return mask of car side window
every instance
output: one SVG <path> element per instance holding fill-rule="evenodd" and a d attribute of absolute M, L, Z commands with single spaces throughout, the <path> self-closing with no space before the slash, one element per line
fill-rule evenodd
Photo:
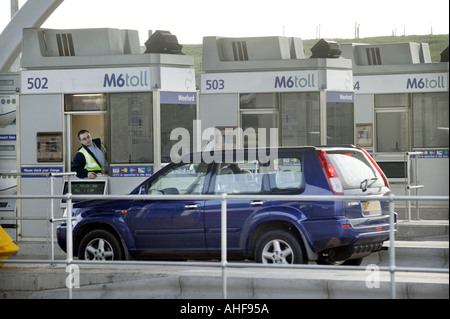
<path fill-rule="evenodd" d="M 152 182 L 148 189 L 148 194 L 159 195 L 164 194 L 168 195 L 185 194 L 200 194 L 203 192 L 203 188 L 207 171 L 208 164 L 201 162 L 203 163 L 184 163 L 176 166 L 169 170 Z"/>
<path fill-rule="evenodd" d="M 246 193 L 260 193 L 262 189 L 262 177 L 259 173 L 259 164 L 256 160 L 252 162 L 242 161 L 241 162 L 225 163 L 221 163 L 216 166 L 216 173 L 215 192 L 216 194 L 225 193 L 233 193 L 237 194 Z"/>
<path fill-rule="evenodd" d="M 296 192 L 304 187 L 304 176 L 302 166 L 302 162 L 300 158 L 279 158 L 273 160 L 273 171 L 269 173 L 269 188 L 271 192 L 279 193 Z"/>
<path fill-rule="evenodd" d="M 229 163 L 223 163 L 216 165 L 216 175 L 214 192 L 217 194 L 225 193 L 240 194 L 253 194 L 270 192 L 281 193 L 296 192 L 304 187 L 304 180 L 301 162 L 300 158 L 273 158 L 270 163 L 263 164 L 257 161 L 244 161 Z"/>

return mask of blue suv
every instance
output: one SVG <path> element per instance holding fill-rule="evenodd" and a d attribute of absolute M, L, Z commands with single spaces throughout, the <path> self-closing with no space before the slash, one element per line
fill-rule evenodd
<path fill-rule="evenodd" d="M 389 239 L 389 211 L 387 202 L 364 199 L 367 195 L 384 195 L 390 193 L 388 181 L 380 168 L 364 149 L 350 147 L 313 147 L 277 148 L 274 156 L 269 150 L 262 154 L 245 150 L 216 152 L 213 162 L 195 154 L 166 166 L 134 189 L 130 194 L 183 195 L 233 194 L 252 195 L 252 199 L 227 200 L 227 229 L 228 259 L 248 259 L 263 263 L 305 263 L 315 261 L 320 264 L 346 264 L 359 265 L 365 256 L 382 249 L 383 242 Z M 77 218 L 73 223 L 74 256 L 88 260 L 154 259 L 209 259 L 219 257 L 221 248 L 221 201 L 216 199 L 170 200 L 156 200 L 145 197 L 138 200 L 90 200 L 73 204 L 72 215 Z M 300 200 L 296 197 L 280 200 L 269 195 L 329 195 L 329 201 Z M 57 229 L 58 242 L 62 250 L 66 249 L 66 224 L 62 223 Z M 340 195 L 361 195 L 361 201 L 338 200 Z"/>

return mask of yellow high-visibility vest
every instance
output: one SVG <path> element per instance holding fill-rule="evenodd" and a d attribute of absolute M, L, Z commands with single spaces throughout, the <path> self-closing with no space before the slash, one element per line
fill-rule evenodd
<path fill-rule="evenodd" d="M 86 162 L 85 169 L 88 171 L 101 171 L 102 169 L 93 156 L 83 147 L 81 147 L 79 151 L 80 152 L 84 155 Z"/>

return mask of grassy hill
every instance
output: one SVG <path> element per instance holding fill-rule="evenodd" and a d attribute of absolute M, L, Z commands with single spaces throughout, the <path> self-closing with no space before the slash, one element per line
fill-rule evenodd
<path fill-rule="evenodd" d="M 407 42 L 428 43 L 430 48 L 431 57 L 433 62 L 440 62 L 440 54 L 449 44 L 449 34 L 444 35 L 421 35 L 399 36 L 389 36 L 371 37 L 355 39 L 331 39 L 341 44 L 344 43 L 365 43 L 369 44 L 388 43 L 400 43 Z M 183 44 L 183 53 L 185 54 L 194 56 L 194 64 L 197 74 L 201 72 L 200 66 L 202 58 L 202 44 Z M 306 58 L 310 57 L 311 53 L 310 49 L 317 43 L 318 39 L 311 39 L 307 40 L 302 40 Z"/>

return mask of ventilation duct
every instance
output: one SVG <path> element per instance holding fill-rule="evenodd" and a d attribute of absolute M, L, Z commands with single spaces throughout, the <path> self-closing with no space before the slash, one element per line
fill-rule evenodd
<path fill-rule="evenodd" d="M 339 58 L 341 54 L 340 46 L 337 42 L 323 39 L 321 39 L 311 48 L 311 52 L 312 52 L 311 58 Z"/>
<path fill-rule="evenodd" d="M 146 49 L 145 53 L 155 53 L 178 54 L 182 54 L 181 51 L 183 46 L 179 44 L 176 36 L 167 31 L 158 30 L 153 33 L 145 43 Z"/>
<path fill-rule="evenodd" d="M 447 48 L 443 50 L 440 54 L 441 57 L 440 62 L 449 62 L 449 46 L 447 46 Z"/>

